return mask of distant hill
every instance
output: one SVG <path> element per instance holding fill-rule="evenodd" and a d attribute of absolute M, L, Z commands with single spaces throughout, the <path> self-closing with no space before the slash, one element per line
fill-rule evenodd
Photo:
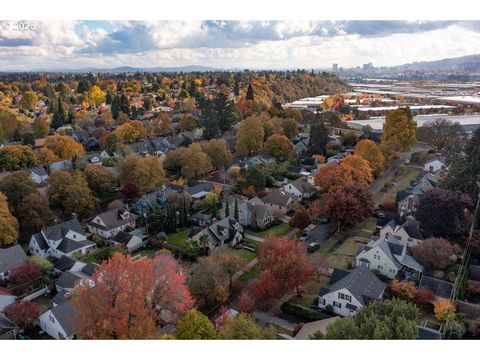
<path fill-rule="evenodd" d="M 125 66 L 113 68 L 97 68 L 89 67 L 91 68 L 73 69 L 37 69 L 31 71 L 33 72 L 42 72 L 69 73 L 73 72 L 74 73 L 117 73 L 140 72 L 198 72 L 221 71 L 227 69 L 223 69 L 198 65 L 187 65 L 189 66 L 175 67 L 152 67 L 148 68 L 134 67 Z"/>
<path fill-rule="evenodd" d="M 454 58 L 450 58 L 434 61 L 429 61 L 415 62 L 398 66 L 390 67 L 391 70 L 396 70 L 403 71 L 401 70 L 420 71 L 432 71 L 451 70 L 471 72 L 475 72 L 480 71 L 480 54 L 474 54 L 476 55 L 471 55 Z"/>

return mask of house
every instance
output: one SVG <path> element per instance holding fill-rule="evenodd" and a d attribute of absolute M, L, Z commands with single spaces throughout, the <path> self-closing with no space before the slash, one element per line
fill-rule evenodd
<path fill-rule="evenodd" d="M 73 168 L 72 161 L 70 160 L 59 160 L 61 161 L 53 162 L 53 163 L 49 165 L 50 172 L 52 172 L 56 170 L 72 170 Z"/>
<path fill-rule="evenodd" d="M 340 319 L 337 315 L 326 319 L 305 323 L 293 338 L 296 340 L 309 340 L 311 336 L 320 331 L 323 335 L 326 335 L 327 326 L 333 323 Z"/>
<path fill-rule="evenodd" d="M 204 199 L 208 193 L 213 191 L 215 190 L 215 186 L 213 183 L 209 182 L 202 182 L 190 187 L 189 187 L 185 190 L 192 198 L 195 201 L 200 201 Z"/>
<path fill-rule="evenodd" d="M 38 319 L 39 324 L 42 329 L 43 330 L 54 339 L 73 339 L 75 334 L 73 326 L 74 317 L 77 315 L 72 305 L 71 299 L 61 303 L 53 307 L 41 315 Z"/>
<path fill-rule="evenodd" d="M 420 281 L 419 288 L 427 289 L 431 291 L 437 299 L 441 298 L 450 300 L 454 288 L 454 284 L 446 281 L 427 276 L 422 276 Z"/>
<path fill-rule="evenodd" d="M 133 200 L 132 211 L 133 212 L 139 215 L 145 216 L 148 212 L 149 208 L 155 206 L 164 207 L 168 201 L 169 197 L 180 192 L 179 190 L 176 190 L 169 186 L 162 185 L 161 187 L 153 189 L 153 190 L 139 198 Z"/>
<path fill-rule="evenodd" d="M 0 280 L 8 280 L 10 271 L 14 268 L 27 262 L 27 256 L 21 246 L 18 244 L 8 248 L 0 248 Z"/>
<path fill-rule="evenodd" d="M 282 187 L 288 183 L 288 179 L 283 176 L 275 176 L 274 179 L 274 186 L 278 187 Z"/>
<path fill-rule="evenodd" d="M 397 240 L 395 236 L 389 233 L 385 237 L 381 237 L 372 241 L 366 245 L 362 244 L 358 245 L 356 253 L 356 267 L 363 266 L 371 270 L 376 270 L 381 274 L 393 280 L 397 275 L 400 270 L 413 276 L 417 276 L 423 272 L 423 266 L 407 253 L 407 246 L 403 245 Z"/>
<path fill-rule="evenodd" d="M 202 243 L 201 238 L 206 235 L 209 241 L 209 246 L 211 250 L 214 250 L 226 246 L 235 247 L 243 238 L 243 228 L 241 224 L 236 220 L 230 216 L 210 225 L 206 228 L 194 235 L 191 239 L 192 242 Z"/>
<path fill-rule="evenodd" d="M 85 263 L 77 260 L 66 255 L 62 255 L 60 258 L 56 259 L 53 261 L 54 269 L 56 272 L 62 273 L 69 270 L 74 271 L 79 271 L 87 264 Z"/>
<path fill-rule="evenodd" d="M 397 192 L 396 199 L 398 213 L 402 215 L 414 214 L 417 210 L 419 205 L 421 195 L 417 194 L 418 193 L 413 193 L 407 190 Z"/>
<path fill-rule="evenodd" d="M 93 242 L 86 239 L 85 232 L 75 216 L 73 219 L 68 221 L 57 224 L 44 229 L 37 233 L 32 235 L 29 245 L 30 253 L 33 255 L 37 255 L 47 257 L 61 258 L 63 254 L 70 256 L 75 253 L 79 253 L 86 254 L 96 248 L 96 244 Z"/>
<path fill-rule="evenodd" d="M 258 229 L 263 229 L 269 226 L 274 220 L 268 206 L 261 200 L 257 197 L 252 198 L 252 199 L 238 203 L 239 215 L 239 221 L 242 226 L 247 226 Z"/>
<path fill-rule="evenodd" d="M 397 219 L 393 219 L 383 227 L 380 231 L 380 238 L 386 238 L 388 234 L 392 234 L 403 246 L 407 246 L 409 248 L 415 247 L 418 243 L 422 242 L 424 238 L 419 229 L 419 222 L 411 216 L 402 217 L 400 222 L 397 224 Z"/>
<path fill-rule="evenodd" d="M 0 287 L 0 312 L 1 312 L 9 305 L 15 302 L 16 300 L 16 296 L 10 293 L 6 288 Z"/>
<path fill-rule="evenodd" d="M 56 281 L 55 285 L 58 292 L 62 290 L 67 291 L 72 291 L 75 287 L 77 283 L 83 280 L 89 281 L 91 277 L 87 274 L 80 271 L 72 271 L 68 270 L 61 275 Z"/>
<path fill-rule="evenodd" d="M 303 200 L 309 199 L 313 197 L 317 192 L 317 188 L 303 178 L 299 178 L 283 186 L 283 190 L 288 193 L 292 194 Z"/>
<path fill-rule="evenodd" d="M 273 163 L 275 161 L 275 157 L 272 156 L 267 154 L 259 154 L 246 159 L 245 162 L 247 167 L 252 167 L 254 168 L 262 165 L 269 164 Z"/>
<path fill-rule="evenodd" d="M 36 166 L 38 167 L 32 167 L 25 170 L 25 171 L 29 173 L 32 179 L 37 185 L 47 181 L 49 176 L 44 168 L 40 166 Z"/>
<path fill-rule="evenodd" d="M 293 210 L 293 205 L 298 202 L 298 198 L 294 195 L 290 193 L 283 191 L 273 191 L 261 199 L 269 209 L 272 215 L 279 211 L 285 214 Z"/>
<path fill-rule="evenodd" d="M 210 174 L 210 176 L 203 181 L 208 182 L 209 182 L 219 186 L 223 189 L 227 189 L 231 187 L 235 182 L 235 181 L 227 172 L 223 171 L 215 171 L 214 173 Z"/>
<path fill-rule="evenodd" d="M 446 162 L 445 158 L 439 156 L 425 163 L 424 168 L 424 170 L 429 172 L 433 173 L 439 170 L 446 168 Z"/>
<path fill-rule="evenodd" d="M 360 266 L 356 268 L 348 271 L 335 268 L 332 274 L 327 287 L 320 290 L 318 304 L 319 308 L 323 309 L 330 304 L 336 314 L 342 316 L 354 316 L 362 307 L 366 306 L 371 302 L 377 300 L 381 300 L 386 287 L 366 266 Z"/>
<path fill-rule="evenodd" d="M 190 217 L 190 222 L 195 225 L 198 226 L 203 227 L 211 224 L 212 222 L 212 214 L 210 213 L 199 212 L 197 213 L 196 213 Z"/>
<path fill-rule="evenodd" d="M 119 231 L 122 231 L 129 227 L 134 228 L 136 224 L 136 216 L 125 209 L 114 209 L 109 211 L 102 213 L 96 216 L 90 221 L 87 224 L 88 231 L 101 237 L 105 239 L 109 239 L 115 237 Z"/>
<path fill-rule="evenodd" d="M 129 233 L 121 230 L 113 237 L 110 241 L 113 245 L 125 247 L 130 253 L 144 246 L 146 241 L 146 238 L 132 232 Z"/>
<path fill-rule="evenodd" d="M 18 326 L 8 319 L 5 315 L 0 313 L 0 340 L 12 340 L 16 339 L 16 337 L 18 330 Z"/>

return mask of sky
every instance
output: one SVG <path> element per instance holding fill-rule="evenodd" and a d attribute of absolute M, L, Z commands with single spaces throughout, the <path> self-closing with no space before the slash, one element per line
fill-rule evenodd
<path fill-rule="evenodd" d="M 475 54 L 480 50 L 480 21 L 276 21 L 35 21 L 35 30 L 19 30 L 13 28 L 13 21 L 0 21 L 0 70 L 31 70 L 46 69 L 50 70 L 94 68 L 112 68 L 122 66 L 143 67 L 171 67 L 198 65 L 229 69 L 263 69 L 330 68 L 334 62 L 346 68 L 372 62 L 374 66 L 390 66 L 419 61 L 429 61 Z"/>

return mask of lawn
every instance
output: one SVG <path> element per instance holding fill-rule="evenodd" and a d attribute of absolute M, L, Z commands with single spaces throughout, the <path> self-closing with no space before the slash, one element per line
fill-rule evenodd
<path fill-rule="evenodd" d="M 144 249 L 134 254 L 136 255 L 140 254 L 140 255 L 151 258 L 154 258 L 158 250 L 159 249 Z"/>
<path fill-rule="evenodd" d="M 246 249 L 237 249 L 239 250 L 235 250 L 235 253 L 240 256 L 244 258 L 247 262 L 249 262 L 256 258 L 257 254 L 253 252 Z"/>
<path fill-rule="evenodd" d="M 52 299 L 54 298 L 54 294 L 50 294 L 42 296 L 41 296 L 37 298 L 32 301 L 37 307 L 40 314 L 42 314 L 48 310 L 53 307 Z"/>
<path fill-rule="evenodd" d="M 288 234 L 291 230 L 292 229 L 289 225 L 285 223 L 280 223 L 282 224 L 275 225 L 270 228 L 266 230 L 261 231 L 256 234 L 261 237 L 265 237 L 269 235 L 284 235 Z"/>
<path fill-rule="evenodd" d="M 403 190 L 407 189 L 410 185 L 411 181 L 417 177 L 420 172 L 420 170 L 416 168 L 410 167 L 406 167 L 405 172 L 401 175 L 397 175 L 399 176 L 389 179 L 395 184 L 385 193 L 378 192 L 375 196 L 376 203 L 381 203 L 383 199 L 390 198 L 395 198 L 397 192 Z"/>
<path fill-rule="evenodd" d="M 246 283 L 247 282 L 252 279 L 258 274 L 260 270 L 257 264 L 255 266 L 246 272 L 242 274 L 239 278 L 239 280 Z"/>
<path fill-rule="evenodd" d="M 322 245 L 321 246 L 319 250 L 322 253 L 327 253 L 333 249 L 337 243 L 343 240 L 349 236 L 350 235 L 350 231 L 346 230 L 345 231 L 341 231 L 336 233 L 333 235 Z"/>
<path fill-rule="evenodd" d="M 329 259 L 330 263 L 330 267 L 338 268 L 343 269 L 348 269 L 348 264 L 351 263 L 351 259 L 347 259 L 347 256 L 351 256 L 355 255 L 358 243 L 352 238 L 348 238 L 336 249 L 335 253 L 330 256 Z"/>
<path fill-rule="evenodd" d="M 258 246 L 260 242 L 255 240 L 250 239 L 246 239 L 246 244 L 250 247 L 257 249 Z"/>
<path fill-rule="evenodd" d="M 185 249 L 186 247 L 185 243 L 184 243 L 188 238 L 190 234 L 190 229 L 186 229 L 179 232 L 172 234 L 168 236 L 167 241 L 170 244 L 175 246 L 179 248 Z"/>
<path fill-rule="evenodd" d="M 370 239 L 372 234 L 372 232 L 367 230 L 361 229 L 360 229 L 353 232 L 352 236 L 366 238 L 366 239 Z"/>

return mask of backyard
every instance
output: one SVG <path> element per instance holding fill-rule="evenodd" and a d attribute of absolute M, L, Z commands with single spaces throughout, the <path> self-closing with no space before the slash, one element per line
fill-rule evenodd
<path fill-rule="evenodd" d="M 284 223 L 279 223 L 281 224 L 275 225 L 273 226 L 268 229 L 258 232 L 256 234 L 261 237 L 265 237 L 269 235 L 284 235 L 288 234 L 291 230 L 292 229 L 288 224 Z"/>
<path fill-rule="evenodd" d="M 256 253 L 246 249 L 236 249 L 238 250 L 234 250 L 236 255 L 238 255 L 243 258 L 248 262 L 249 262 L 256 258 L 257 254 Z"/>
<path fill-rule="evenodd" d="M 185 241 L 188 239 L 191 230 L 188 228 L 175 233 L 171 234 L 167 237 L 167 242 L 170 244 L 179 248 L 186 249 Z"/>

